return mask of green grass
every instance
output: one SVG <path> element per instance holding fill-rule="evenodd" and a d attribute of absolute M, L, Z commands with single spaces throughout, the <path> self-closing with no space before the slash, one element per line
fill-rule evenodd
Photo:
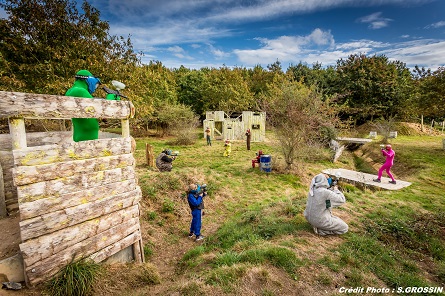
<path fill-rule="evenodd" d="M 73 262 L 64 267 L 56 277 L 55 277 L 46 284 L 46 292 L 52 296 L 84 296 L 91 295 L 93 291 L 93 285 L 98 276 L 101 272 L 101 266 L 97 263 L 81 260 L 82 261 Z"/>
<path fill-rule="evenodd" d="M 158 215 L 147 211 L 146 220 L 153 221 L 165 213 L 177 213 L 174 217 L 165 218 L 164 228 L 180 216 L 178 203 L 186 185 L 192 181 L 208 183 L 209 188 L 208 205 L 213 212 L 211 219 L 219 223 L 203 244 L 187 250 L 178 264 L 181 273 L 197 274 L 206 284 L 219 287 L 227 294 L 236 294 L 243 278 L 251 268 L 272 266 L 288 275 L 289 285 L 294 281 L 312 281 L 313 285 L 322 284 L 323 290 L 334 295 L 338 286 L 356 287 L 382 284 L 390 288 L 413 286 L 443 286 L 445 274 L 445 167 L 445 152 L 442 148 L 442 137 L 401 136 L 390 140 L 396 152 L 395 165 L 392 170 L 399 178 L 413 183 L 410 187 L 395 191 L 360 189 L 349 184 L 341 184 L 347 200 L 346 207 L 333 210 L 346 215 L 346 220 L 350 226 L 350 232 L 338 238 L 318 238 L 312 235 L 312 229 L 303 216 L 306 201 L 308 182 L 312 176 L 327 168 L 340 167 L 365 172 L 375 173 L 375 169 L 363 159 L 345 151 L 336 165 L 329 162 L 329 150 L 310 161 L 300 164 L 296 172 L 287 174 L 274 171 L 267 174 L 251 167 L 250 161 L 260 149 L 272 156 L 272 169 L 279 164 L 279 149 L 271 143 L 252 143 L 252 151 L 245 151 L 245 142 L 234 142 L 230 159 L 222 157 L 223 144 L 213 140 L 213 146 L 207 147 L 203 138 L 190 147 L 168 147 L 167 140 L 151 139 L 138 139 L 138 147 L 145 147 L 145 140 L 153 145 L 156 153 L 165 147 L 180 151 L 181 155 L 175 162 L 172 173 L 164 174 L 149 172 L 140 176 L 140 184 L 145 200 L 159 204 Z M 310 270 L 316 273 L 310 278 L 301 278 L 302 270 Z M 191 291 L 194 283 L 182 287 L 184 295 L 193 295 Z M 207 231 L 205 221 L 202 230 Z"/>

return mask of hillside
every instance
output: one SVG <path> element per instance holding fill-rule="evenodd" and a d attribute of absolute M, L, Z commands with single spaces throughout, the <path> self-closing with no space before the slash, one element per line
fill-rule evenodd
<path fill-rule="evenodd" d="M 342 236 L 321 237 L 316 235 L 303 216 L 310 179 L 324 168 L 337 167 L 374 172 L 380 161 L 378 143 L 370 143 L 354 153 L 345 152 L 336 165 L 329 162 L 330 151 L 323 150 L 309 162 L 302 164 L 291 174 L 279 173 L 275 170 L 265 173 L 251 167 L 251 161 L 258 149 L 272 155 L 273 169 L 279 168 L 279 153 L 272 142 L 253 143 L 251 151 L 246 151 L 245 142 L 234 142 L 230 159 L 222 157 L 223 143 L 216 141 L 209 148 L 201 138 L 195 145 L 187 147 L 168 146 L 169 139 L 147 138 L 137 139 L 136 159 L 140 185 L 143 192 L 141 219 L 146 264 L 142 266 L 131 264 L 108 266 L 95 287 L 95 295 L 338 295 L 343 287 L 367 287 L 395 289 L 414 286 L 429 287 L 445 287 L 445 203 L 443 193 L 445 189 L 444 174 L 445 152 L 442 148 L 442 138 L 431 136 L 403 136 L 390 140 L 398 156 L 393 171 L 397 177 L 412 182 L 412 186 L 396 192 L 361 190 L 347 184 L 341 185 L 347 199 L 346 205 L 332 211 L 349 224 L 349 232 Z M 185 198 L 186 186 L 192 182 L 207 183 L 209 188 L 202 230 L 206 238 L 201 244 L 187 238 L 191 216 Z M 161 173 L 145 166 L 145 143 L 151 143 L 157 152 L 166 147 L 180 151 L 171 173 Z M 40 295 L 38 291 L 23 290 L 21 295 Z M 5 295 L 20 295 L 14 291 Z"/>
<path fill-rule="evenodd" d="M 222 157 L 222 143 L 216 142 L 209 148 L 202 139 L 192 147 L 169 147 L 181 152 L 171 173 L 161 173 L 148 169 L 143 163 L 145 141 L 155 146 L 155 152 L 167 147 L 166 140 L 139 139 L 136 154 L 141 187 L 144 193 L 142 220 L 147 259 L 154 273 L 159 275 L 160 284 L 140 285 L 127 295 L 301 295 L 338 294 L 340 287 L 358 287 L 394 288 L 409 286 L 444 286 L 445 276 L 444 254 L 445 218 L 443 214 L 445 203 L 438 193 L 445 188 L 442 169 L 435 167 L 445 161 L 445 153 L 441 146 L 441 138 L 434 137 L 400 137 L 391 141 L 398 155 L 394 171 L 397 177 L 413 182 L 412 186 L 399 192 L 362 191 L 349 185 L 343 185 L 348 202 L 346 206 L 334 210 L 334 214 L 346 221 L 350 227 L 349 233 L 343 236 L 321 237 L 314 234 L 302 215 L 305 205 L 308 185 L 311 178 L 321 170 L 335 165 L 327 161 L 330 151 L 325 151 L 312 163 L 299 167 L 296 174 L 263 173 L 251 168 L 250 161 L 259 149 L 271 154 L 276 167 L 278 154 L 272 143 L 254 144 L 251 151 L 246 151 L 244 142 L 235 142 L 230 159 Z M 207 237 L 203 243 L 196 243 L 186 238 L 191 217 L 185 198 L 185 189 L 190 182 L 208 183 L 210 190 L 203 219 L 203 234 Z M 373 159 L 374 166 L 381 161 L 377 143 L 371 143 L 355 154 L 345 153 L 337 165 L 349 169 L 366 166 L 369 171 L 373 166 L 362 159 Z M 129 287 L 124 278 L 120 278 L 120 285 Z M 435 183 L 441 188 L 430 188 L 429 183 Z M 110 295 L 105 288 L 99 295 Z M 105 286 L 113 285 L 108 279 Z"/>

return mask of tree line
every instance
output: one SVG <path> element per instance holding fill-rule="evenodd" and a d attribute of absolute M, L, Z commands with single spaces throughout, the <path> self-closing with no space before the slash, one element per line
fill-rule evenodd
<path fill-rule="evenodd" d="M 410 70 L 402 61 L 394 61 L 383 55 L 367 56 L 363 54 L 354 54 L 345 59 L 338 60 L 335 66 L 324 67 L 318 63 L 311 65 L 303 62 L 283 68 L 279 61 L 265 67 L 258 65 L 252 68 L 222 66 L 218 68 L 206 67 L 199 69 L 189 69 L 183 66 L 176 68 L 167 68 L 159 61 L 152 61 L 148 64 L 141 64 L 141 54 L 134 51 L 130 37 L 112 36 L 109 32 L 109 23 L 100 19 L 100 11 L 84 0 L 79 11 L 74 0 L 0 0 L 0 5 L 7 13 L 7 18 L 0 20 L 0 90 L 63 95 L 72 84 L 74 73 L 81 69 L 87 69 L 109 86 L 111 80 L 123 81 L 127 86 L 124 92 L 134 104 L 137 109 L 135 124 L 142 128 L 158 127 L 166 131 L 174 125 L 182 126 L 187 119 L 196 120 L 210 110 L 222 110 L 229 114 L 246 110 L 270 111 L 277 97 L 277 88 L 282 88 L 286 84 L 294 84 L 311 92 L 308 97 L 320 99 L 330 109 L 335 110 L 343 121 L 357 124 L 376 119 L 396 118 L 409 121 L 418 120 L 421 115 L 443 121 L 445 114 L 445 67 L 433 70 L 416 67 Z M 95 93 L 95 97 L 106 97 L 100 90 Z"/>

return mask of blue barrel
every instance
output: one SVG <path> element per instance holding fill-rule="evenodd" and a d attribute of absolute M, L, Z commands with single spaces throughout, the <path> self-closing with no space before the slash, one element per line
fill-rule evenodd
<path fill-rule="evenodd" d="M 260 158 L 260 170 L 266 172 L 271 172 L 271 156 L 269 155 L 261 155 Z"/>

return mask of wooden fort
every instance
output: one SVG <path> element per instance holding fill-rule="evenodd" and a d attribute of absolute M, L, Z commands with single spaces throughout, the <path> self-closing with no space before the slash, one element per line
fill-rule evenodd
<path fill-rule="evenodd" d="M 245 134 L 247 129 L 251 129 L 251 142 L 261 142 L 265 140 L 265 131 L 266 113 L 262 112 L 244 111 L 240 114 L 229 116 L 223 111 L 206 111 L 206 118 L 203 122 L 203 127 L 204 139 L 206 135 L 205 131 L 208 126 L 211 131 L 211 138 L 219 140 L 245 140 L 246 138 Z"/>
<path fill-rule="evenodd" d="M 10 134 L 0 135 L 0 219 L 18 211 L 20 216 L 19 224 L 21 240 L 19 246 L 24 268 L 24 278 L 29 286 L 48 280 L 70 262 L 85 258 L 100 262 L 124 250 L 131 250 L 133 259 L 137 262 L 144 262 L 139 217 L 141 193 L 135 173 L 135 160 L 133 156 L 132 139 L 129 132 L 129 120 L 134 114 L 134 107 L 130 101 L 115 101 L 0 91 L 0 118 L 8 118 Z M 73 142 L 71 132 L 26 133 L 24 121 L 26 118 L 36 119 L 107 118 L 121 119 L 123 135 L 111 138 L 109 134 L 102 134 L 98 140 Z"/>

